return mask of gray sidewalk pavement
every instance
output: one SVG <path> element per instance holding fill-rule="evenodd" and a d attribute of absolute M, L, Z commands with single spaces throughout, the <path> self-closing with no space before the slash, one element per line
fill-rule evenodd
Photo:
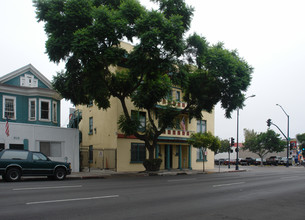
<path fill-rule="evenodd" d="M 129 176 L 164 176 L 185 175 L 206 174 L 217 173 L 222 172 L 220 173 L 231 172 L 243 172 L 248 170 L 244 167 L 240 167 L 240 169 L 235 171 L 235 167 L 231 167 L 229 170 L 228 167 L 220 166 L 222 167 L 215 166 L 215 168 L 213 169 L 206 169 L 204 173 L 202 170 L 191 170 L 187 169 L 179 170 L 180 169 L 163 170 L 152 172 L 147 172 L 143 171 L 139 172 L 117 172 L 112 170 L 88 169 L 82 172 L 72 172 L 72 174 L 67 176 L 67 179 L 89 179 L 108 178 L 112 177 Z"/>

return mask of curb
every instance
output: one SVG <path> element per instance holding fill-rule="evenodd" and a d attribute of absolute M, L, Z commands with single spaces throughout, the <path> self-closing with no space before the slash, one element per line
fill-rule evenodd
<path fill-rule="evenodd" d="M 85 173 L 76 174 L 76 175 L 67 176 L 66 179 L 80 179 L 78 180 L 85 179 L 102 179 L 116 177 L 125 177 L 130 176 L 134 177 L 149 176 L 171 176 L 190 175 L 209 174 L 222 173 L 226 173 L 243 172 L 247 172 L 247 170 L 227 170 L 219 172 L 217 171 L 211 171 L 199 172 L 201 171 L 195 172 L 187 172 L 183 171 L 179 172 L 151 172 L 131 173 L 122 173 L 104 174 L 100 174 L 88 175 Z"/>

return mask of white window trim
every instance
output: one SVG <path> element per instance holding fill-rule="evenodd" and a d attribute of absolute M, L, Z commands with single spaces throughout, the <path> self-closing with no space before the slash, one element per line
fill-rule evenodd
<path fill-rule="evenodd" d="M 12 96 L 9 96 L 3 95 L 3 106 L 2 104 L 3 108 L 2 110 L 3 114 L 3 119 L 6 119 L 5 114 L 5 100 L 8 99 L 13 99 L 14 101 L 14 118 L 11 118 L 11 120 L 15 120 L 17 119 L 16 114 L 16 97 Z"/>
<path fill-rule="evenodd" d="M 41 121 L 50 122 L 51 120 L 51 100 L 45 99 L 39 99 L 39 120 Z M 41 102 L 48 102 L 48 108 L 49 110 L 48 115 L 48 119 L 42 119 L 41 116 Z"/>
<path fill-rule="evenodd" d="M 57 123 L 57 102 L 55 101 L 53 101 L 52 108 L 52 119 L 54 123 Z"/>
<path fill-rule="evenodd" d="M 37 103 L 36 98 L 29 98 L 29 103 L 28 101 L 29 105 L 28 103 L 29 107 L 28 105 L 29 112 L 28 119 L 30 121 L 36 121 L 37 115 Z M 31 102 L 34 101 L 35 105 L 35 117 L 33 118 L 31 118 Z"/>

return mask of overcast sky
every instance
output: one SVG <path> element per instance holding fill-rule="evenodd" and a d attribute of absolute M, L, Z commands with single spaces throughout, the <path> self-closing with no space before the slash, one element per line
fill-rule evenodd
<path fill-rule="evenodd" d="M 254 69 L 251 85 L 246 93 L 246 96 L 257 95 L 246 100 L 246 105 L 240 112 L 239 121 L 239 139 L 243 141 L 243 128 L 252 129 L 258 132 L 263 132 L 267 130 L 266 121 L 269 117 L 287 135 L 287 116 L 277 104 L 281 105 L 290 117 L 290 137 L 294 138 L 297 133 L 305 133 L 305 102 L 304 98 L 305 48 L 305 15 L 304 11 L 305 1 L 301 0 L 205 0 L 186 0 L 187 4 L 192 5 L 195 9 L 190 34 L 194 32 L 203 36 L 212 44 L 222 41 L 227 49 L 237 49 L 239 53 Z M 37 23 L 31 0 L 2 0 L 0 4 L 0 25 L 1 29 L 0 40 L 0 77 L 30 63 L 50 80 L 56 73 L 64 68 L 63 64 L 57 65 L 50 62 L 45 52 L 45 46 L 46 36 L 44 32 L 42 23 Z M 233 112 L 231 119 L 225 119 L 223 110 L 217 105 L 215 111 L 215 134 L 221 138 L 226 139 L 237 136 L 237 122 L 236 111 Z M 68 109 L 70 104 L 62 102 L 62 127 L 68 123 Z M 280 133 L 275 126 L 271 126 L 276 132 Z M 146 4 L 149 0 L 140 0 Z"/>

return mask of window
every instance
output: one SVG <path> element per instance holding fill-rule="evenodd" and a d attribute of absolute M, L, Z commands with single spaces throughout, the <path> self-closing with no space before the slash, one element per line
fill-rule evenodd
<path fill-rule="evenodd" d="M 132 143 L 131 146 L 131 162 L 134 163 L 142 163 L 146 158 L 146 150 L 145 145 L 141 143 L 142 144 L 138 143 Z"/>
<path fill-rule="evenodd" d="M 93 117 L 90 117 L 89 120 L 89 133 L 90 135 L 93 134 Z"/>
<path fill-rule="evenodd" d="M 4 148 L 5 150 L 5 144 L 4 143 L 0 143 L 0 150 L 1 152 Z"/>
<path fill-rule="evenodd" d="M 197 161 L 204 161 L 202 160 L 206 161 L 206 156 L 205 156 L 203 151 L 202 150 L 204 149 L 200 148 L 197 148 Z"/>
<path fill-rule="evenodd" d="M 57 123 L 57 102 L 55 101 L 53 101 L 52 116 L 53 122 L 56 123 Z"/>
<path fill-rule="evenodd" d="M 25 149 L 23 144 L 9 144 L 9 149 L 22 150 L 24 150 Z"/>
<path fill-rule="evenodd" d="M 133 111 L 132 109 L 131 114 L 131 118 L 134 120 L 138 119 L 140 124 L 138 130 L 140 132 L 145 132 L 146 128 L 146 114 L 145 112 Z"/>
<path fill-rule="evenodd" d="M 62 156 L 61 149 L 61 142 L 40 142 L 40 152 L 41 152 L 47 156 L 52 157 L 60 157 Z"/>
<path fill-rule="evenodd" d="M 35 152 L 33 154 L 33 160 L 35 161 L 39 160 L 40 161 L 47 161 L 48 159 L 46 156 L 41 153 Z"/>
<path fill-rule="evenodd" d="M 39 106 L 40 111 L 39 111 L 40 113 L 40 117 L 39 115 L 40 120 L 50 121 L 50 100 L 40 99 Z"/>
<path fill-rule="evenodd" d="M 180 101 L 180 91 L 176 91 L 176 101 Z"/>
<path fill-rule="evenodd" d="M 7 117 L 10 119 L 16 120 L 16 97 L 8 96 L 3 96 L 3 118 L 5 119 Z"/>
<path fill-rule="evenodd" d="M 207 131 L 206 126 L 206 120 L 198 120 L 197 123 L 197 133 L 205 133 Z"/>
<path fill-rule="evenodd" d="M 170 91 L 167 95 L 167 97 L 166 95 L 167 100 L 172 100 L 172 91 Z"/>
<path fill-rule="evenodd" d="M 29 153 L 26 151 L 5 151 L 2 156 L 1 159 L 12 160 L 23 160 L 27 159 Z"/>
<path fill-rule="evenodd" d="M 32 121 L 36 120 L 36 99 L 29 99 L 29 120 Z"/>

